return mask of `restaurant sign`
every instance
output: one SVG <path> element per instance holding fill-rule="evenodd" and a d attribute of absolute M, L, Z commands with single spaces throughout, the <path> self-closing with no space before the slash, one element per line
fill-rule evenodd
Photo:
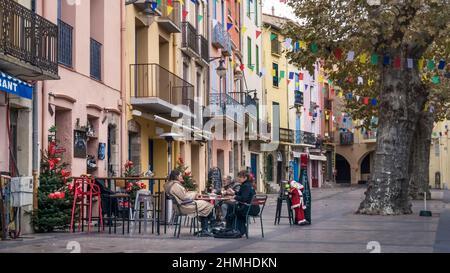
<path fill-rule="evenodd" d="M 2 72 L 0 72 L 0 90 L 6 92 L 6 93 L 10 93 L 20 97 L 32 100 L 33 89 L 32 86 L 18 79 L 8 75 Z"/>

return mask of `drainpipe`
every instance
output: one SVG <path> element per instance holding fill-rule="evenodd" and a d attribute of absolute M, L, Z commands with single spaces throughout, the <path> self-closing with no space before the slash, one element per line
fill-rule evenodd
<path fill-rule="evenodd" d="M 206 164 L 207 168 L 205 171 L 205 185 L 207 184 L 208 176 L 209 169 L 211 168 L 212 152 L 212 141 L 208 140 L 206 147 L 206 150 L 207 154 L 205 158 L 206 160 Z M 205 97 L 206 95 L 206 100 L 205 104 L 209 106 L 209 97 L 211 89 L 210 69 L 208 69 L 207 77 L 206 92 Z M 210 7 L 208 3 L 207 10 L 207 23 L 208 21 L 207 28 L 208 40 L 209 42 L 211 37 L 210 22 Z M 210 45 L 208 42 L 208 50 L 210 49 Z M 202 128 L 203 126 L 203 119 L 202 122 Z M 203 112 L 201 116 L 203 117 Z"/>
<path fill-rule="evenodd" d="M 120 142 L 122 143 L 121 147 L 120 156 L 120 164 L 119 162 L 120 169 L 120 173 L 122 173 L 122 164 L 124 161 L 125 155 L 124 150 L 125 152 L 127 146 L 126 143 L 126 118 L 127 114 L 126 109 L 127 104 L 126 95 L 126 76 L 125 57 L 126 59 L 125 50 L 125 33 L 126 29 L 125 14 L 124 10 L 125 8 L 125 4 L 123 0 L 120 8 L 121 24 L 120 34 L 121 40 L 121 99 L 121 121 L 120 138 Z"/>

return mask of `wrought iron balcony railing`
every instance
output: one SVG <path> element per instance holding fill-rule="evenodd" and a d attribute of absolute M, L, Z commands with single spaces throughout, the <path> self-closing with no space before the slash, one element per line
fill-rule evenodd
<path fill-rule="evenodd" d="M 0 0 L 0 53 L 14 57 L 23 62 L 27 63 L 51 74 L 56 78 L 58 77 L 58 28 L 56 25 L 23 6 L 12 0 Z"/>
<path fill-rule="evenodd" d="M 197 35 L 197 31 L 195 27 L 191 24 L 188 22 L 182 22 L 182 48 L 188 49 L 189 50 L 193 53 L 197 55 L 199 55 L 199 45 Z"/>
<path fill-rule="evenodd" d="M 130 73 L 131 83 L 130 90 L 135 91 L 130 95 L 134 98 L 157 98 L 169 103 L 172 105 L 183 105 L 190 106 L 194 98 L 194 86 L 184 80 L 173 73 L 162 67 L 158 64 L 132 64 L 130 67 Z"/>
<path fill-rule="evenodd" d="M 274 39 L 271 42 L 271 52 L 272 54 L 281 55 L 281 44 L 278 39 L 278 37 Z"/>
<path fill-rule="evenodd" d="M 202 35 L 198 35 L 200 51 L 201 58 L 206 62 L 209 62 L 209 47 L 208 40 Z"/>
<path fill-rule="evenodd" d="M 170 13 L 169 12 L 168 5 L 169 0 L 161 0 L 159 6 L 158 4 L 158 9 L 161 15 L 157 17 L 157 20 L 158 24 L 168 31 L 170 33 L 179 33 L 181 28 L 181 5 L 179 1 L 173 0 L 171 4 L 172 9 Z"/>
<path fill-rule="evenodd" d="M 222 53 L 225 55 L 231 55 L 232 50 L 230 34 L 226 31 L 225 31 L 223 26 L 222 24 L 218 22 L 214 27 L 212 33 L 212 45 L 218 48 L 222 49 Z"/>
<path fill-rule="evenodd" d="M 293 143 L 294 141 L 294 131 L 289 129 L 284 128 L 280 128 L 280 130 L 279 137 L 281 142 Z"/>
<path fill-rule="evenodd" d="M 296 143 L 299 144 L 316 145 L 317 143 L 317 138 L 315 134 L 314 133 L 298 130 L 296 132 Z"/>

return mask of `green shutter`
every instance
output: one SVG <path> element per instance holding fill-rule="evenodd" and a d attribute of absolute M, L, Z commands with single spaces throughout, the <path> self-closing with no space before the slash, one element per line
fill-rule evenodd
<path fill-rule="evenodd" d="M 259 75 L 260 71 L 259 64 L 260 66 L 259 59 L 259 48 L 257 44 L 256 46 L 256 71 L 257 75 Z"/>
<path fill-rule="evenodd" d="M 247 51 L 248 56 L 247 65 L 250 69 L 251 68 L 253 64 L 252 63 L 252 42 L 250 37 L 248 37 L 247 41 L 248 53 Z"/>

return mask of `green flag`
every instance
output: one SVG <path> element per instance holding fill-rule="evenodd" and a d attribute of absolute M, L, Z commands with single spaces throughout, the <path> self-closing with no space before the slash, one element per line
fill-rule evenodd
<path fill-rule="evenodd" d="M 271 36 L 271 41 L 273 41 L 277 36 L 277 35 L 272 33 Z"/>
<path fill-rule="evenodd" d="M 379 55 L 377 54 L 372 54 L 371 58 L 371 62 L 373 65 L 377 65 L 378 63 Z"/>
<path fill-rule="evenodd" d="M 432 82 L 435 84 L 439 84 L 440 83 L 440 79 L 439 76 L 435 75 L 437 76 L 433 76 L 432 78 Z"/>
<path fill-rule="evenodd" d="M 202 15 L 198 15 L 198 20 L 199 22 L 202 21 L 203 17 Z"/>
<path fill-rule="evenodd" d="M 435 64 L 434 60 L 428 60 L 427 66 L 428 70 L 429 70 L 431 71 L 435 69 Z"/>
<path fill-rule="evenodd" d="M 283 71 L 280 71 L 280 77 L 281 79 L 285 77 L 285 71 L 281 70 Z"/>
<path fill-rule="evenodd" d="M 318 51 L 318 47 L 316 43 L 312 43 L 311 46 L 311 52 L 313 53 L 317 53 Z"/>

